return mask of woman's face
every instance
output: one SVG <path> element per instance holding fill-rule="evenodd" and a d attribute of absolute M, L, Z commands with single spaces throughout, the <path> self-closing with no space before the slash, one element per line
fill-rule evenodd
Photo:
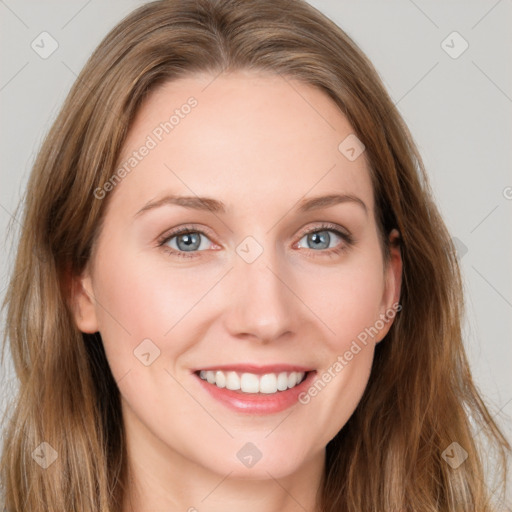
<path fill-rule="evenodd" d="M 76 322 L 83 332 L 100 332 L 108 360 L 119 387 L 130 450 L 137 465 L 163 469 L 162 460 L 191 463 L 219 474 L 255 478 L 282 477 L 323 456 L 325 447 L 353 414 L 368 381 L 375 346 L 390 328 L 400 286 L 401 263 L 398 251 L 392 248 L 391 264 L 385 267 L 376 224 L 372 186 L 363 148 L 354 137 L 350 124 L 327 95 L 314 87 L 276 76 L 239 72 L 217 76 L 198 75 L 166 84 L 154 92 L 142 106 L 125 142 L 118 169 L 109 186 L 91 192 L 100 200 L 110 201 L 89 267 L 80 280 L 83 289 L 77 292 Z"/>

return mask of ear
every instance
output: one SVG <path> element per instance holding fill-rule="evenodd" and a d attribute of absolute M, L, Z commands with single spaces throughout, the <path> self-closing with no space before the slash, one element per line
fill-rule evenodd
<path fill-rule="evenodd" d="M 400 235 L 397 229 L 393 229 L 389 235 L 388 241 L 390 254 L 384 272 L 385 283 L 381 306 L 380 317 L 384 324 L 383 328 L 380 332 L 377 341 L 381 341 L 389 331 L 397 312 L 401 309 L 399 303 L 402 279 L 402 260 L 400 246 Z"/>
<path fill-rule="evenodd" d="M 93 295 L 92 280 L 88 269 L 87 268 L 81 276 L 73 276 L 70 280 L 70 300 L 75 322 L 79 330 L 85 333 L 94 333 L 99 331 L 96 313 L 96 302 Z"/>

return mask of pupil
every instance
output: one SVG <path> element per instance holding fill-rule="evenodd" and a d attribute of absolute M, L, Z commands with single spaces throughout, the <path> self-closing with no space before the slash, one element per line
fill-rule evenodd
<path fill-rule="evenodd" d="M 192 234 L 188 233 L 188 234 L 181 235 L 178 239 L 178 247 L 186 251 L 194 250 L 198 248 L 199 244 L 199 235 L 197 234 Z M 184 241 L 185 246 L 184 247 L 180 247 L 180 241 Z"/>
<path fill-rule="evenodd" d="M 320 248 L 326 248 L 329 246 L 330 236 L 326 231 L 322 231 L 322 232 L 313 233 L 311 236 L 311 240 L 315 243 L 319 242 L 324 245 Z M 319 247 L 317 244 L 317 248 Z"/>

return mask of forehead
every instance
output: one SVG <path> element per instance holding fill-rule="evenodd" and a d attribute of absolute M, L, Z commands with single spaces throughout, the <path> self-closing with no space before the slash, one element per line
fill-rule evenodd
<path fill-rule="evenodd" d="M 364 152 L 352 161 L 340 149 L 340 144 L 354 133 L 350 124 L 334 102 L 326 93 L 311 85 L 278 75 L 241 71 L 222 75 L 198 74 L 162 84 L 150 94 L 139 110 L 121 152 L 118 167 L 125 166 L 129 171 L 114 193 L 139 205 L 153 198 L 161 191 L 217 197 L 228 204 L 243 202 L 246 208 L 261 208 L 262 197 L 268 204 L 274 201 L 284 204 L 292 204 L 304 196 L 335 192 L 356 194 L 364 197 L 369 208 L 373 209 L 372 187 Z"/>

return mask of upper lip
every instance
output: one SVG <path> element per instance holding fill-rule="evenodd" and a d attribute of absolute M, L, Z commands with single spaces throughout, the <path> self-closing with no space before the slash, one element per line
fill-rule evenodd
<path fill-rule="evenodd" d="M 202 367 L 192 370 L 193 372 L 218 370 L 225 371 L 232 371 L 244 373 L 251 373 L 261 375 L 270 373 L 293 372 L 307 372 L 315 370 L 314 369 L 306 366 L 289 364 L 283 364 L 277 363 L 279 364 L 264 365 L 264 366 L 253 364 L 237 364 L 211 365 L 206 367 Z"/>

